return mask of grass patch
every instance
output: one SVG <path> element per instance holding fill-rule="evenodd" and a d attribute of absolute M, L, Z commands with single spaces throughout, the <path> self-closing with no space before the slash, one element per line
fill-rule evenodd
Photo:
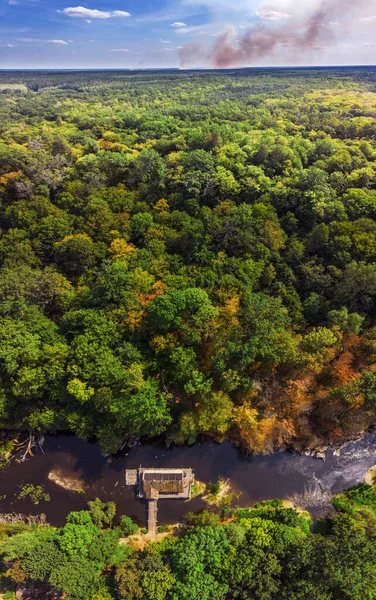
<path fill-rule="evenodd" d="M 201 495 L 205 492 L 207 488 L 205 484 L 202 482 L 198 481 L 194 481 L 194 482 L 191 487 L 191 498 L 194 498 Z"/>
<path fill-rule="evenodd" d="M 9 83 L 5 84 L 0 84 L 0 92 L 10 91 L 23 92 L 27 92 L 27 88 L 26 85 L 22 84 L 14 84 Z"/>
<path fill-rule="evenodd" d="M 222 509 L 228 509 L 234 500 L 239 498 L 240 494 L 235 494 L 232 492 L 229 480 L 221 478 L 215 483 L 209 483 L 206 488 L 206 492 L 203 498 L 206 502 L 210 505 L 216 506 Z"/>

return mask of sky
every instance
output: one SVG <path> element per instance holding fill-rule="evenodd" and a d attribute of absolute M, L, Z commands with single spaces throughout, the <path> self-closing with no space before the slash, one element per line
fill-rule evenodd
<path fill-rule="evenodd" d="M 34 0 L 0 0 L 0 69 L 25 68 L 116 68 L 271 66 L 296 65 L 376 65 L 376 0 L 86 0 Z"/>

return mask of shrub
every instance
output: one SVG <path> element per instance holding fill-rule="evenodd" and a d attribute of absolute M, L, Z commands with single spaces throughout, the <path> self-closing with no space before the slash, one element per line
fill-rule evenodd
<path fill-rule="evenodd" d="M 120 520 L 120 528 L 123 535 L 128 536 L 136 534 L 138 532 L 139 528 L 135 522 L 128 516 L 127 515 L 123 515 Z"/>

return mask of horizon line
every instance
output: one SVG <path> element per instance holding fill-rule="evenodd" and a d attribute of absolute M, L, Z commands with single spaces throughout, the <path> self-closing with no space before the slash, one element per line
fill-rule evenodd
<path fill-rule="evenodd" d="M 268 65 L 264 66 L 260 65 L 253 65 L 238 67 L 237 66 L 220 68 L 214 67 L 178 67 L 100 67 L 8 67 L 0 68 L 0 73 L 7 72 L 28 71 L 32 72 L 45 71 L 71 71 L 75 72 L 80 71 L 164 71 L 223 71 L 236 70 L 259 69 L 319 69 L 342 68 L 376 68 L 376 64 L 348 64 L 344 65 L 338 64 L 330 64 L 326 65 Z"/>

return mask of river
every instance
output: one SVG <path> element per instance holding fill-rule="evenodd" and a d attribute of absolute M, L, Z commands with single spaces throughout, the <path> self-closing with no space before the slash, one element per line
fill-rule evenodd
<path fill-rule="evenodd" d="M 143 525 L 146 519 L 146 506 L 136 498 L 133 489 L 125 486 L 124 475 L 125 468 L 136 468 L 140 466 L 171 467 L 193 467 L 197 481 L 214 482 L 220 477 L 230 480 L 233 492 L 241 494 L 236 503 L 241 506 L 251 506 L 254 502 L 272 498 L 295 499 L 299 504 L 311 508 L 315 514 L 323 514 L 329 507 L 332 494 L 363 481 L 365 475 L 371 466 L 376 465 L 376 430 L 357 441 L 351 442 L 342 447 L 340 456 L 335 456 L 331 450 L 327 451 L 325 461 L 284 451 L 264 457 L 248 457 L 242 454 L 227 441 L 221 444 L 209 442 L 191 447 L 173 447 L 168 449 L 163 445 L 144 444 L 135 446 L 119 457 L 109 459 L 102 456 L 97 445 L 69 436 L 62 435 L 45 437 L 43 452 L 38 452 L 21 464 L 13 462 L 0 472 L 0 512 L 5 513 L 13 512 L 31 514 L 45 513 L 50 524 L 62 526 L 69 511 L 85 509 L 87 500 L 99 497 L 103 500 L 116 502 L 118 514 L 127 514 Z M 178 522 L 186 512 L 198 510 L 204 506 L 203 500 L 199 497 L 187 502 L 176 500 L 159 501 L 158 520 L 160 524 Z M 21 485 L 26 483 L 41 484 L 50 496 L 50 502 L 43 501 L 35 507 L 29 500 L 17 500 Z M 49 479 L 50 472 L 62 477 L 80 479 L 84 493 L 67 491 Z"/>

